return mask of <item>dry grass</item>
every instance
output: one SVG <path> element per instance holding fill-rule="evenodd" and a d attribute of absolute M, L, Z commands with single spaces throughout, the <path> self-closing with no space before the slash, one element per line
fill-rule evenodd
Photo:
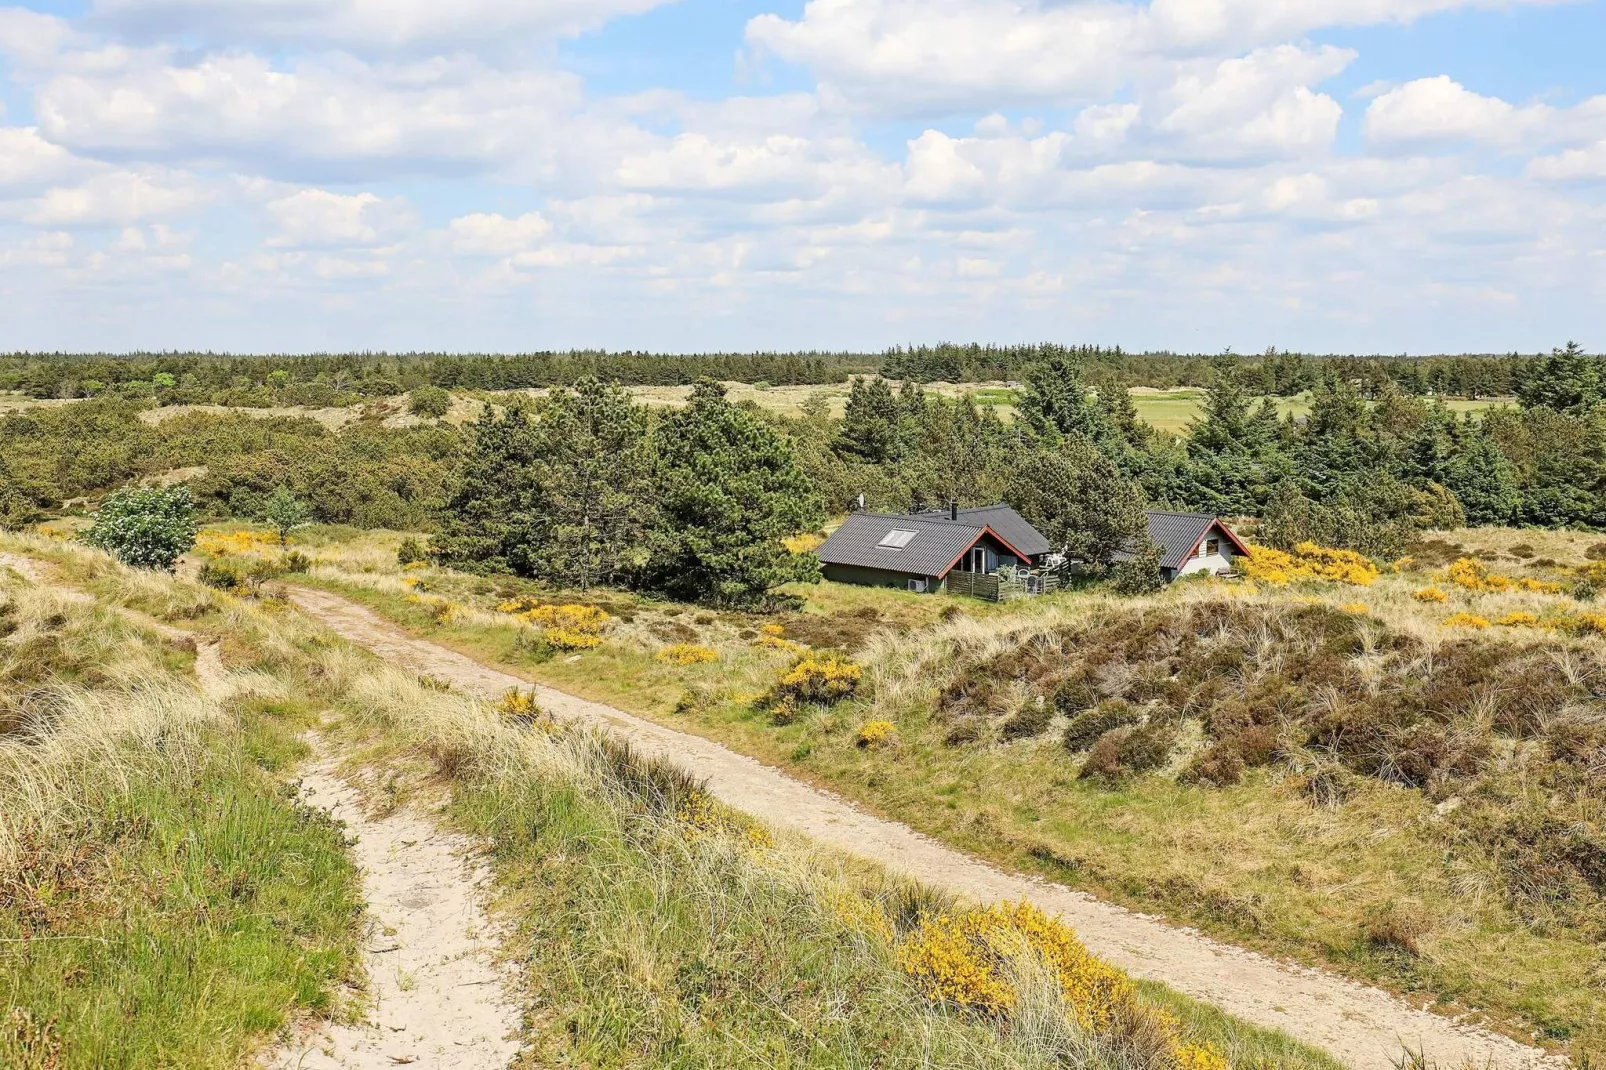
<path fill-rule="evenodd" d="M 1470 591 L 1449 582 L 1442 564 L 1386 573 L 1371 586 L 1296 585 L 1284 588 L 1189 582 L 1139 603 L 1079 592 L 1003 607 L 828 585 L 803 592 L 809 604 L 786 628 L 786 641 L 820 642 L 868 610 L 878 622 L 853 641 L 870 699 L 776 721 L 754 705 L 791 659 L 757 641 L 755 621 L 598 593 L 621 622 L 596 652 L 537 663 L 519 654 L 508 622 L 477 608 L 529 587 L 420 569 L 429 593 L 464 605 L 463 619 L 444 625 L 406 598 L 388 541 L 364 538 L 348 546 L 331 537 L 320 578 L 417 632 L 569 690 L 688 727 L 820 780 L 950 843 L 1246 943 L 1435 998 L 1448 1009 L 1478 1006 L 1506 1028 L 1599 1052 L 1606 1043 L 1599 944 L 1575 870 L 1543 871 L 1544 847 L 1565 830 L 1522 801 L 1557 797 L 1585 807 L 1590 796 L 1552 779 L 1550 748 L 1589 754 L 1592 720 L 1540 718 L 1490 735 L 1503 708 L 1477 696 L 1440 736 L 1393 739 L 1391 747 L 1481 741 L 1475 773 L 1460 772 L 1453 753 L 1434 748 L 1426 776 L 1392 757 L 1368 767 L 1303 740 L 1285 748 L 1281 726 L 1248 724 L 1224 736 L 1197 712 L 1163 725 L 1165 737 L 1111 740 L 1100 775 L 1081 778 L 1086 762 L 1061 743 L 1071 718 L 1023 673 L 999 671 L 972 716 L 955 719 L 942 709 L 942 690 L 967 669 L 1034 653 L 1062 658 L 1114 620 L 1134 611 L 1170 616 L 1228 603 L 1239 616 L 1209 634 L 1239 647 L 1260 677 L 1275 676 L 1308 657 L 1283 645 L 1269 622 L 1311 613 L 1344 636 L 1348 694 L 1371 695 L 1438 664 L 1530 671 L 1587 688 L 1606 647 L 1599 638 L 1523 626 L 1468 633 L 1446 623 L 1459 611 L 1499 620 L 1527 612 L 1540 620 L 1591 609 L 1563 594 Z M 1094 682 L 1136 696 L 1166 683 L 1136 663 Z M 716 664 L 680 667 L 655 660 L 653 653 L 681 641 L 719 650 Z M 1500 558 L 1489 562 L 1499 573 L 1567 580 L 1564 567 Z M 874 719 L 896 725 L 896 747 L 860 747 L 858 727 Z M 1445 604 L 1419 603 L 1413 593 L 1431 583 L 1448 592 Z M 1455 553 L 1497 533 L 1454 533 Z M 1492 652 L 1487 664 L 1466 660 L 1468 642 Z M 1140 701 L 1137 729 L 1151 716 Z"/>
<path fill-rule="evenodd" d="M 283 790 L 284 767 L 299 755 L 297 708 L 274 677 L 247 673 L 230 678 L 228 704 L 202 694 L 191 677 L 190 652 L 121 611 L 0 579 L 0 706 L 15 713 L 9 733 L 0 728 L 0 1002 L 11 1022 L 0 1021 L 0 1063 L 32 1070 L 153 1066 L 196 1067 L 238 1064 L 271 1031 L 297 1013 L 332 1011 L 337 988 L 348 979 L 357 939 L 355 881 L 339 831 L 295 806 Z M 184 609 L 192 599 L 182 592 L 164 592 L 94 555 L 56 552 L 91 571 L 105 567 L 131 603 Z"/>
<path fill-rule="evenodd" d="M 1175 1026 L 1093 1028 L 1080 1024 L 1044 968 L 1023 961 L 1015 978 L 1020 1004 L 1004 1022 L 926 1001 L 898 963 L 897 944 L 924 914 L 948 903 L 801 840 L 782 839 L 713 803 L 689 777 L 590 735 L 532 718 L 507 719 L 496 705 L 436 688 L 358 653 L 271 601 L 233 599 L 164 578 L 131 574 L 101 556 L 57 547 L 59 566 L 107 602 L 230 636 L 231 681 L 244 702 L 284 709 L 333 708 L 325 733 L 352 749 L 351 773 L 373 785 L 375 804 L 394 805 L 412 793 L 450 800 L 449 817 L 493 846 L 503 916 L 517 929 L 514 952 L 529 963 L 532 1008 L 529 1066 L 567 1061 L 615 1066 L 699 1065 L 861 1067 L 870 1056 L 883 1064 L 999 1068 L 1073 1067 L 1151 1070 L 1171 1065 L 1170 1047 L 1135 1044 L 1138 1035 L 1164 1039 Z M 168 781 L 182 785 L 193 770 L 204 783 L 232 719 L 143 652 L 148 637 L 135 632 L 127 640 L 128 670 L 144 690 L 107 698 L 143 710 L 135 716 L 75 697 L 52 714 L 55 741 L 33 751 L 27 813 L 71 822 L 77 805 L 96 809 L 82 782 L 115 783 L 135 754 L 172 765 Z M 1141 1020 L 1163 1023 L 1158 1006 L 1179 1017 L 1183 1032 L 1250 1065 L 1332 1068 L 1329 1061 L 1278 1036 L 1249 1029 L 1177 997 L 1145 988 Z M 152 1034 L 180 1021 L 199 1038 L 241 1039 L 240 1022 L 183 1018 L 162 1006 L 173 1022 L 134 1022 Z M 136 1065 L 121 1058 L 87 1059 L 83 1037 L 63 1034 L 65 1065 Z M 340 956 L 317 957 L 329 934 L 292 926 L 304 957 L 328 969 Z M 174 1065 L 212 1065 L 236 1061 L 217 1045 Z M 73 896 L 122 894 L 94 877 Z M 76 613 L 118 623 L 127 619 L 77 604 Z M 281 858 L 284 842 L 248 826 Z M 301 997 L 280 987 L 283 1007 Z M 31 1023 L 59 1008 L 40 1006 Z"/>

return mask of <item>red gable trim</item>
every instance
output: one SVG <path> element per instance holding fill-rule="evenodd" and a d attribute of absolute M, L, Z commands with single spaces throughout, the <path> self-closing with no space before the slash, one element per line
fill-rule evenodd
<path fill-rule="evenodd" d="M 1249 552 L 1245 543 L 1220 520 L 1216 519 L 1211 523 L 1189 551 L 1183 558 L 1184 562 L 1192 559 L 1198 552 L 1200 547 L 1209 536 L 1211 532 L 1219 530 L 1237 549 L 1239 554 L 1247 556 Z"/>
<path fill-rule="evenodd" d="M 982 530 L 949 564 L 936 578 L 944 579 L 957 565 L 985 536 L 990 535 L 1006 549 L 1024 562 L 1031 562 L 1031 557 L 1015 549 L 1009 542 L 988 526 L 984 526 Z"/>

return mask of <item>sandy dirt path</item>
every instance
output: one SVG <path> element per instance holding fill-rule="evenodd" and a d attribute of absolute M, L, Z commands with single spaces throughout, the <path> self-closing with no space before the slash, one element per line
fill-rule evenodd
<path fill-rule="evenodd" d="M 495 963 L 496 936 L 482 905 L 489 874 L 476 860 L 470 840 L 443 831 L 426 816 L 405 810 L 374 820 L 365 816 L 357 792 L 335 774 L 333 760 L 325 760 L 303 776 L 303 800 L 342 821 L 356 842 L 351 851 L 362 872 L 368 919 L 364 954 L 373 1006 L 361 1024 L 309 1026 L 265 1062 L 272 1070 L 381 1070 L 406 1065 L 432 1070 L 501 1070 L 517 1055 L 520 1010 L 511 998 L 512 971 Z"/>
<path fill-rule="evenodd" d="M 616 709 L 538 687 L 539 702 L 555 715 L 607 728 L 647 754 L 666 757 L 702 778 L 722 801 L 777 826 L 789 827 L 918 879 L 986 902 L 1026 899 L 1072 924 L 1091 951 L 1138 977 L 1159 981 L 1245 1020 L 1285 1031 L 1357 1068 L 1388 1068 L 1408 1047 L 1447 1067 L 1487 1067 L 1493 1070 L 1567 1065 L 1517 1041 L 1416 1008 L 1385 992 L 1314 969 L 1288 965 L 1038 879 L 1006 873 L 893 822 L 870 815 L 846 801 L 706 739 L 667 728 Z M 298 607 L 342 635 L 393 664 L 493 699 L 528 683 L 431 643 L 409 637 L 362 606 L 326 592 L 297 588 L 290 593 Z"/>

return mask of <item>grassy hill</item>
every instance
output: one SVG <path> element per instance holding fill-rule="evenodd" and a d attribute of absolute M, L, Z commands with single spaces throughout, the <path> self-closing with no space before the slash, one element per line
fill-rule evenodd
<path fill-rule="evenodd" d="M 297 802 L 292 783 L 314 732 L 377 812 L 411 805 L 486 844 L 495 878 L 495 915 L 508 931 L 504 951 L 520 963 L 527 1024 L 521 1066 L 1111 1067 L 1332 1066 L 1323 1056 L 1150 986 L 1137 987 L 1080 951 L 1071 933 L 1028 911 L 984 912 L 766 829 L 718 806 L 683 774 L 545 718 L 523 702 L 486 703 L 392 668 L 335 640 L 273 598 L 271 584 L 246 597 L 125 570 L 97 554 L 39 538 L 0 540 L 0 548 L 48 560 L 57 573 L 49 590 L 0 570 L 0 1065 L 26 1068 L 242 1065 L 296 1018 L 361 1015 L 364 979 L 354 965 L 362 929 L 359 887 L 339 828 Z M 234 533 L 207 544 L 236 558 L 268 557 L 265 538 Z M 218 651 L 222 671 L 203 692 L 193 684 L 197 643 Z M 409 610 L 425 602 L 392 568 L 362 574 L 399 589 Z M 343 550 L 330 543 L 307 550 L 377 564 L 374 544 Z M 461 611 L 426 610 L 445 627 Z"/>
<path fill-rule="evenodd" d="M 393 536 L 312 534 L 305 548 L 317 560 L 307 581 L 344 591 L 415 631 L 574 692 L 682 725 L 812 778 L 962 848 L 1272 952 L 1323 965 L 1430 1001 L 1451 1013 L 1474 1007 L 1500 1028 L 1597 1059 L 1606 1050 L 1605 837 L 1599 805 L 1606 782 L 1606 724 L 1597 698 L 1606 679 L 1606 618 L 1589 602 L 1596 538 L 1568 533 L 1488 530 L 1430 535 L 1416 558 L 1364 585 L 1317 581 L 1183 584 L 1147 600 L 1115 600 L 1092 591 L 1003 606 L 831 585 L 797 589 L 798 612 L 763 618 L 609 594 L 544 591 L 519 580 L 396 567 Z M 783 670 L 808 652 L 851 656 L 863 669 L 859 696 L 832 707 L 782 712 L 764 699 Z M 578 603 L 607 615 L 592 642 L 556 650 L 522 611 Z"/>

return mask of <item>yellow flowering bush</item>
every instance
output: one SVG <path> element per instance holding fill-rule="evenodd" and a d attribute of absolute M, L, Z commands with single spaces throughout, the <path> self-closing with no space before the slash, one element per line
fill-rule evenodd
<path fill-rule="evenodd" d="M 806 654 L 799 657 L 790 668 L 781 675 L 769 694 L 772 704 L 797 703 L 814 703 L 829 705 L 850 697 L 857 689 L 864 673 L 860 666 L 835 654 Z"/>
<path fill-rule="evenodd" d="M 1365 603 L 1355 602 L 1341 604 L 1339 608 L 1343 612 L 1353 615 L 1366 615 L 1370 613 L 1370 609 Z"/>
<path fill-rule="evenodd" d="M 1497 625 L 1504 627 L 1540 627 L 1540 618 L 1535 613 L 1523 611 L 1516 611 L 1507 614 L 1496 621 Z"/>
<path fill-rule="evenodd" d="M 883 746 L 892 741 L 896 734 L 896 727 L 890 722 L 883 720 L 873 720 L 862 725 L 858 734 L 858 745 L 867 748 L 877 748 Z"/>
<path fill-rule="evenodd" d="M 277 536 L 269 533 L 245 530 L 232 532 L 205 530 L 197 535 L 195 546 L 197 550 L 213 556 L 244 555 L 276 551 L 279 547 Z"/>
<path fill-rule="evenodd" d="M 1489 627 L 1490 623 L 1486 618 L 1466 612 L 1458 612 L 1445 619 L 1444 624 L 1448 627 L 1462 627 L 1476 629 L 1484 629 Z"/>
<path fill-rule="evenodd" d="M 657 661 L 679 666 L 689 666 L 714 662 L 720 658 L 718 652 L 712 649 L 692 644 L 676 644 L 662 649 L 655 656 Z"/>
<path fill-rule="evenodd" d="M 769 623 L 761 626 L 760 631 L 763 636 L 771 638 L 780 638 L 784 636 L 785 632 L 784 626 L 776 623 Z"/>
<path fill-rule="evenodd" d="M 1097 1033 L 1109 1029 L 1122 1003 L 1133 998 L 1134 990 L 1124 974 L 1090 955 L 1071 929 L 1026 902 L 924 917 L 898 948 L 898 964 L 928 999 L 999 1017 L 1013 1008 L 1018 996 L 1007 970 L 1011 960 L 1024 953 L 1035 955 L 1051 970 L 1080 1026 Z"/>
<path fill-rule="evenodd" d="M 563 605 L 546 605 L 527 597 L 504 602 L 497 607 L 499 612 L 514 616 L 542 631 L 544 640 L 554 648 L 567 651 L 580 651 L 593 649 L 601 645 L 603 634 L 612 619 L 605 611 L 593 606 L 575 604 Z"/>
<path fill-rule="evenodd" d="M 1231 1070 L 1230 1065 L 1225 1055 L 1213 1047 L 1206 1045 L 1186 1045 L 1176 1048 L 1174 1055 L 1179 1070 Z"/>
<path fill-rule="evenodd" d="M 1448 601 L 1448 595 L 1440 589 L 1435 587 L 1425 587 L 1416 591 L 1413 596 L 1418 601 L 1426 603 L 1444 603 Z"/>
<path fill-rule="evenodd" d="M 823 902 L 839 922 L 861 932 L 868 934 L 884 944 L 891 944 L 895 938 L 895 929 L 886 911 L 875 901 L 839 885 L 831 885 L 823 894 Z"/>
<path fill-rule="evenodd" d="M 1465 589 L 1480 593 L 1494 593 L 1523 592 L 1555 595 L 1563 593 L 1565 588 L 1558 583 L 1527 578 L 1515 578 L 1493 573 L 1482 563 L 1470 558 L 1461 558 L 1447 568 L 1447 575 L 1451 582 Z"/>
<path fill-rule="evenodd" d="M 773 846 L 773 837 L 765 827 L 755 822 L 742 819 L 722 806 L 704 790 L 691 793 L 680 802 L 675 815 L 676 820 L 686 838 L 694 841 L 713 836 L 734 835 L 751 847 L 760 849 Z"/>
<path fill-rule="evenodd" d="M 499 711 L 506 719 L 527 723 L 533 722 L 541 717 L 543 712 L 537 701 L 533 690 L 527 693 L 515 688 L 505 694 L 498 706 Z"/>
<path fill-rule="evenodd" d="M 1080 1028 L 1096 1035 L 1115 1035 L 1127 1028 L 1135 1014 L 1146 1016 L 1155 1025 L 1169 1050 L 1166 1065 L 1177 1070 L 1232 1070 L 1226 1057 L 1214 1047 L 1182 1042 L 1180 1022 L 1170 1014 L 1139 1004 L 1136 988 L 1124 973 L 1092 956 L 1069 927 L 1026 902 L 924 916 L 894 949 L 899 966 L 926 999 L 996 1019 L 1006 1017 L 1020 999 L 1011 968 L 1023 954 L 1037 959 L 1057 982 L 1071 1017 Z M 857 913 L 851 904 L 837 916 Z"/>
<path fill-rule="evenodd" d="M 1370 559 L 1353 551 L 1323 547 L 1306 541 L 1297 545 L 1292 553 L 1252 544 L 1241 567 L 1249 580 L 1277 585 L 1303 581 L 1335 582 L 1358 586 L 1369 586 L 1379 578 L 1381 572 Z"/>

